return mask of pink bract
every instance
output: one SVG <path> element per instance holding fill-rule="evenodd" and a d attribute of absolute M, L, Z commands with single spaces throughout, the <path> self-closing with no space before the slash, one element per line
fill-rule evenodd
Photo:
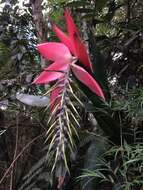
<path fill-rule="evenodd" d="M 46 59 L 53 61 L 53 63 L 49 66 L 35 79 L 33 83 L 38 84 L 46 84 L 56 80 L 58 80 L 59 86 L 58 86 L 52 90 L 50 98 L 51 102 L 51 109 L 52 111 L 56 104 L 61 101 L 60 95 L 62 92 L 64 88 L 63 81 L 67 79 L 67 75 L 69 75 L 69 71 L 71 70 L 77 79 L 90 89 L 93 92 L 100 97 L 105 100 L 105 98 L 102 90 L 100 86 L 96 80 L 82 67 L 75 64 L 75 63 L 78 59 L 82 65 L 83 64 L 86 69 L 92 71 L 91 63 L 86 49 L 84 45 L 79 36 L 79 33 L 73 20 L 68 11 L 66 9 L 65 13 L 65 17 L 67 26 L 67 28 L 69 35 L 67 35 L 63 32 L 54 24 L 53 25 L 53 29 L 61 41 L 62 43 L 55 42 L 51 42 L 39 44 L 38 43 L 37 48 L 41 55 Z M 62 84 L 59 82 L 62 81 Z M 72 56 L 74 55 L 75 57 Z"/>
<path fill-rule="evenodd" d="M 65 13 L 65 18 L 67 26 L 68 34 L 67 36 L 60 28 L 59 28 L 54 24 L 52 24 L 54 32 L 55 32 L 57 36 L 60 40 L 63 43 L 68 47 L 73 55 L 78 58 L 78 59 L 84 66 L 92 71 L 92 65 L 88 54 L 86 48 L 84 44 L 81 40 L 79 34 L 79 33 L 73 20 L 71 16 L 67 10 L 65 10 L 64 15 Z"/>

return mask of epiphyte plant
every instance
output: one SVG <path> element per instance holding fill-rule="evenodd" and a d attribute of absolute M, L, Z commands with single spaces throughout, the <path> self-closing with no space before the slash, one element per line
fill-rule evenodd
<path fill-rule="evenodd" d="M 77 108 L 73 103 L 71 99 L 72 94 L 76 100 L 80 104 L 81 102 L 78 98 L 73 91 L 71 83 L 72 79 L 70 78 L 74 77 L 104 101 L 105 99 L 102 89 L 98 83 L 92 75 L 92 65 L 88 54 L 85 46 L 80 37 L 79 32 L 68 10 L 65 10 L 64 13 L 68 34 L 68 35 L 64 33 L 61 29 L 56 26 L 56 24 L 52 23 L 52 28 L 55 33 L 61 42 L 49 42 L 38 44 L 37 48 L 40 53 L 45 59 L 53 61 L 34 81 L 33 84 L 43 84 L 54 83 L 50 90 L 50 105 L 51 115 L 48 122 L 49 128 L 48 128 L 46 141 L 48 142 L 48 151 L 47 155 L 49 161 L 50 159 L 54 160 L 52 166 L 51 171 L 56 173 L 55 174 L 58 178 L 59 184 L 59 188 L 63 183 L 64 179 L 69 170 L 67 159 L 67 157 L 70 159 L 76 148 L 74 137 L 78 135 L 77 131 L 77 127 L 80 126 L 79 122 L 80 116 L 77 110 Z"/>

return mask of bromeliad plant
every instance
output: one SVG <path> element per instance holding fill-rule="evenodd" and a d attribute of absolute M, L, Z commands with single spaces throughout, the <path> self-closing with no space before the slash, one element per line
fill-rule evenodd
<path fill-rule="evenodd" d="M 65 14 L 65 16 L 67 25 L 68 33 L 69 31 L 69 36 L 68 36 L 61 31 L 55 24 L 51 24 L 53 25 L 53 29 L 61 41 L 63 43 L 58 43 L 54 42 L 44 43 L 37 45 L 37 47 L 42 56 L 46 58 L 47 59 L 54 61 L 54 63 L 47 68 L 41 74 L 34 82 L 36 84 L 48 83 L 52 81 L 58 80 L 62 78 L 66 78 L 65 76 L 66 74 L 68 79 L 71 70 L 73 72 L 77 79 L 90 88 L 91 91 L 95 92 L 98 96 L 103 98 L 104 100 L 104 95 L 102 90 L 100 86 L 92 76 L 82 67 L 76 64 L 74 64 L 78 61 L 90 72 L 92 72 L 92 67 L 89 56 L 85 47 L 83 43 L 80 38 L 78 31 L 74 23 L 72 18 L 66 9 Z"/>
<path fill-rule="evenodd" d="M 67 159 L 71 158 L 73 154 L 76 147 L 75 144 L 74 137 L 78 136 L 77 132 L 79 124 L 80 116 L 78 112 L 78 105 L 75 106 L 71 100 L 71 95 L 80 105 L 81 102 L 76 95 L 72 87 L 72 79 L 73 77 L 98 97 L 103 102 L 105 101 L 105 97 L 102 89 L 98 83 L 95 79 L 92 74 L 93 71 L 91 62 L 88 54 L 84 44 L 81 39 L 77 28 L 72 18 L 67 10 L 64 11 L 67 26 L 68 36 L 63 32 L 52 22 L 52 27 L 57 36 L 61 42 L 51 42 L 39 44 L 38 43 L 37 48 L 41 55 L 46 59 L 53 61 L 53 63 L 46 68 L 33 82 L 35 84 L 53 84 L 50 90 L 50 104 L 51 116 L 48 122 L 49 128 L 47 134 L 47 140 L 49 145 L 47 154 L 49 162 L 54 159 L 52 166 L 52 172 L 55 172 L 59 179 L 59 187 L 62 185 L 64 177 L 69 170 Z"/>

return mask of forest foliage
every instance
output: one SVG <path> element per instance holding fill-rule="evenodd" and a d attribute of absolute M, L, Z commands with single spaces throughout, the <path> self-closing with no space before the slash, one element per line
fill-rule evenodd
<path fill-rule="evenodd" d="M 29 0 L 22 3 L 16 0 L 0 0 L 0 7 L 0 112 L 0 189 L 7 190 L 32 190 L 81 189 L 91 190 L 98 189 L 117 190 L 121 189 L 128 190 L 141 190 L 143 187 L 143 131 L 142 127 L 143 121 L 143 24 L 143 0 L 137 0 L 42 0 Z M 69 10 L 80 32 L 81 38 L 85 43 L 91 59 L 93 70 L 92 76 L 100 85 L 103 90 L 106 99 L 106 103 L 73 75 L 70 79 L 71 88 L 68 89 L 69 97 L 67 101 L 69 111 L 69 116 L 66 117 L 66 121 L 69 141 L 65 143 L 66 147 L 65 156 L 62 161 L 55 162 L 55 146 L 49 154 L 49 148 L 56 134 L 55 128 L 51 127 L 48 122 L 54 115 L 49 108 L 49 96 L 47 92 L 51 89 L 51 85 L 36 85 L 32 83 L 37 76 L 51 63 L 43 58 L 37 51 L 36 45 L 40 43 L 47 42 L 59 41 L 52 29 L 51 21 L 55 23 L 66 33 L 66 28 L 65 19 L 63 15 L 65 8 Z M 70 137 L 71 130 L 74 131 Z M 79 66 L 83 65 L 79 62 Z"/>

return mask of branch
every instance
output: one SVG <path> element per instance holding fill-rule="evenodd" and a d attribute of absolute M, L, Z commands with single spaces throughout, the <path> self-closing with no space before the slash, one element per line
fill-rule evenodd
<path fill-rule="evenodd" d="M 32 145 L 35 141 L 42 137 L 45 133 L 44 131 L 43 133 L 36 137 L 25 146 L 22 150 L 15 158 L 12 162 L 8 169 L 6 171 L 3 176 L 0 180 L 0 185 L 4 180 L 5 178 L 13 167 L 15 163 L 20 157 L 28 147 Z"/>

